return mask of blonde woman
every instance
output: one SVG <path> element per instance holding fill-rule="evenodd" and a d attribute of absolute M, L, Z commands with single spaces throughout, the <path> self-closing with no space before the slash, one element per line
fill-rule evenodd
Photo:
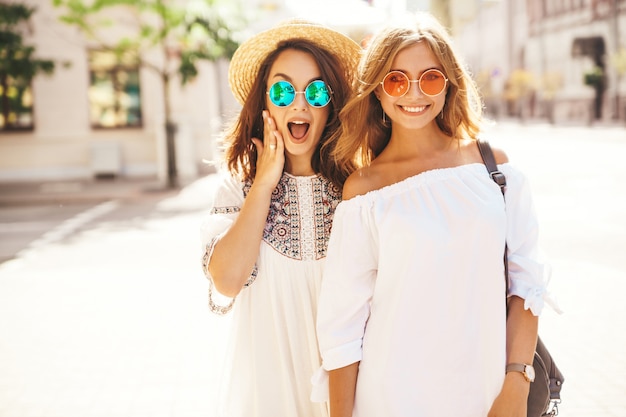
<path fill-rule="evenodd" d="M 505 152 L 495 151 L 498 166 L 507 177 L 506 208 L 499 188 L 488 175 L 476 144 L 481 122 L 481 104 L 473 82 L 453 48 L 446 32 L 430 15 L 418 14 L 410 25 L 383 30 L 373 38 L 360 64 L 358 95 L 347 104 L 342 113 L 342 135 L 336 150 L 337 159 L 351 165 L 353 156 L 359 154 L 365 166 L 349 176 L 343 188 L 343 199 L 336 211 L 319 303 L 318 335 L 324 367 L 315 376 L 314 398 L 324 399 L 323 390 L 328 389 L 332 417 L 437 417 L 525 417 L 529 382 L 525 374 L 505 371 L 507 364 L 532 364 L 537 335 L 538 318 L 545 300 L 544 266 L 537 258 L 537 225 L 526 177 L 509 163 Z M 504 248 L 508 242 L 510 279 L 508 321 L 505 312 Z"/>

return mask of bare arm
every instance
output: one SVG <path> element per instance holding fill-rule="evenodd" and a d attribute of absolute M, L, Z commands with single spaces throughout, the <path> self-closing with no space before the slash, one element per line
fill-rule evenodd
<path fill-rule="evenodd" d="M 507 320 L 506 339 L 507 363 L 519 363 L 532 364 L 537 340 L 538 324 L 538 317 L 534 316 L 529 310 L 524 310 L 524 300 L 516 296 L 509 298 L 509 311 Z M 488 415 L 490 417 L 502 416 L 513 417 L 525 417 L 527 413 L 526 406 L 530 384 L 520 372 L 510 372 L 506 374 L 502 389 L 495 401 Z"/>
<path fill-rule="evenodd" d="M 329 385 L 330 413 L 330 417 L 351 417 L 353 412 L 359 361 L 345 367 L 329 371 Z"/>
<path fill-rule="evenodd" d="M 265 143 L 255 138 L 251 139 L 258 150 L 257 172 L 253 183 L 236 220 L 230 228 L 215 245 L 208 267 L 216 288 L 221 293 L 232 298 L 237 295 L 249 277 L 258 258 L 263 232 L 269 211 L 272 193 L 281 177 L 284 165 L 284 144 L 282 138 L 276 130 L 274 120 L 264 111 L 265 128 L 264 137 L 267 138 Z M 269 144 L 276 145 L 275 149 L 270 149 Z"/>

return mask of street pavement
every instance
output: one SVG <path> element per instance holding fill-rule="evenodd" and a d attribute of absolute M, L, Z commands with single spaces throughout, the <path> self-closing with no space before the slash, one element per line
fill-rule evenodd
<path fill-rule="evenodd" d="M 162 193 L 151 211 L 130 220 L 99 222 L 96 226 L 22 251 L 16 259 L 0 264 L 0 417 L 180 417 L 213 416 L 229 318 L 211 315 L 206 306 L 207 284 L 200 270 L 199 225 L 210 202 L 216 176 L 208 175 L 178 190 Z M 622 298 L 626 290 L 626 217 L 626 163 L 626 130 L 622 128 L 555 128 L 548 125 L 505 123 L 489 129 L 485 135 L 493 144 L 506 150 L 511 160 L 528 174 L 542 228 L 541 240 L 553 270 L 551 288 L 565 313 L 560 316 L 547 308 L 540 322 L 540 334 L 565 376 L 559 415 L 566 417 L 626 417 L 626 308 Z M 103 210 L 121 199 L 144 199 L 147 184 L 119 182 L 92 191 L 91 201 Z M 42 204 L 44 200 L 28 200 L 0 186 L 0 204 Z M 86 198 L 80 186 L 64 186 L 52 193 L 55 199 Z"/>
<path fill-rule="evenodd" d="M 0 264 L 0 417 L 77 417 L 210 416 L 215 394 L 221 342 L 226 336 L 227 319 L 211 316 L 206 306 L 207 282 L 200 271 L 199 225 L 209 203 L 215 177 L 209 176 L 192 183 L 177 192 L 167 192 L 151 212 L 126 221 L 98 222 L 98 227 L 22 251 L 19 258 Z M 119 184 L 113 198 L 124 200 L 141 199 L 145 184 Z M 117 200 L 101 202 L 111 184 L 90 184 L 95 209 Z M 71 202 L 74 191 L 70 188 L 54 193 L 54 201 Z M 18 195 L 9 200 L 16 205 Z M 81 202 L 87 201 L 85 196 L 78 196 Z M 143 198 L 154 198 L 150 193 Z"/>

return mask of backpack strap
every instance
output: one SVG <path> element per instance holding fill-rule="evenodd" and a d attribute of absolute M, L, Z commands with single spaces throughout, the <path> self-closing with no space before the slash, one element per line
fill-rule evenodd
<path fill-rule="evenodd" d="M 506 186 L 506 178 L 502 172 L 498 169 L 493 152 L 488 142 L 482 139 L 478 139 L 477 143 L 481 156 L 488 171 L 492 179 L 498 184 L 500 188 L 502 193 L 504 194 Z"/>
<path fill-rule="evenodd" d="M 504 199 L 506 184 L 506 177 L 502 172 L 498 170 L 494 155 L 489 143 L 482 139 L 478 139 L 477 143 L 481 156 L 489 174 L 495 183 L 499 186 Z M 505 242 L 504 254 L 503 261 L 504 259 L 505 279 L 505 300 L 508 299 L 509 275 L 508 270 L 508 255 L 507 257 L 508 248 Z"/>

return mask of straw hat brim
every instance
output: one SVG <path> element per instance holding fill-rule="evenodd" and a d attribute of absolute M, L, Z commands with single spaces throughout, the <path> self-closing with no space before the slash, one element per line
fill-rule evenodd
<path fill-rule="evenodd" d="M 337 31 L 316 23 L 293 19 L 280 24 L 275 27 L 257 34 L 241 44 L 235 52 L 229 65 L 228 76 L 230 87 L 237 101 L 243 105 L 250 92 L 254 81 L 258 74 L 261 64 L 269 54 L 275 50 L 280 42 L 291 39 L 303 38 L 310 41 L 335 55 L 340 61 L 346 73 L 348 81 L 352 83 L 356 74 L 361 51 L 361 47 L 353 40 Z"/>

